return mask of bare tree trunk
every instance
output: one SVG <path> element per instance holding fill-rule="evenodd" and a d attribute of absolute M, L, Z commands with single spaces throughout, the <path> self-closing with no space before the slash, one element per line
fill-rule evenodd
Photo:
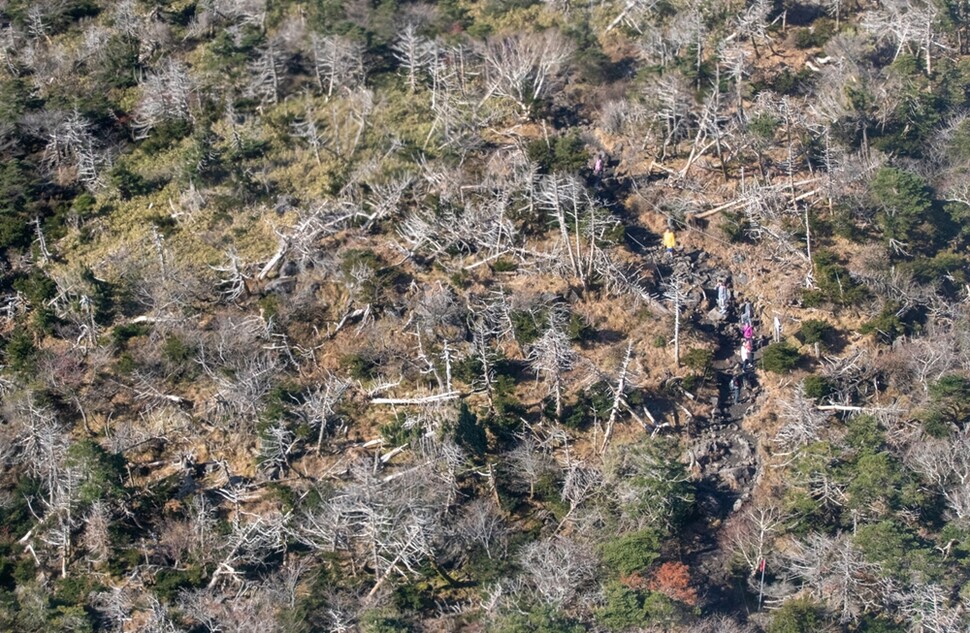
<path fill-rule="evenodd" d="M 628 366 L 632 357 L 632 340 L 628 344 L 624 360 L 623 361 L 613 402 L 605 430 L 601 452 L 605 452 L 609 440 L 611 436 L 613 427 L 622 401 L 627 375 Z"/>

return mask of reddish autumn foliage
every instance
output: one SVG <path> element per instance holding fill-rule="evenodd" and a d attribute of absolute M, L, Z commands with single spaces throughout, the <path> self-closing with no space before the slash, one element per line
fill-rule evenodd
<path fill-rule="evenodd" d="M 672 599 L 676 600 L 691 606 L 695 606 L 697 602 L 697 591 L 692 587 L 688 568 L 685 564 L 678 562 L 666 562 L 655 571 L 646 586 L 649 590 L 661 593 Z"/>

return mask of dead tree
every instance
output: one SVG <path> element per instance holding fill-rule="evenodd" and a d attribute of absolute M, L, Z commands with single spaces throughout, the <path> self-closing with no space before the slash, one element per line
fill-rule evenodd
<path fill-rule="evenodd" d="M 250 81 L 247 91 L 250 95 L 259 100 L 261 105 L 274 105 L 278 103 L 281 89 L 281 83 L 284 72 L 284 56 L 278 45 L 270 41 L 258 54 L 250 65 Z"/>
<path fill-rule="evenodd" d="M 397 40 L 392 47 L 393 52 L 401 67 L 407 74 L 408 85 L 411 92 L 416 89 L 419 76 L 430 68 L 437 56 L 437 51 L 434 43 L 418 33 L 418 29 L 413 23 L 409 23 L 402 30 Z"/>
<path fill-rule="evenodd" d="M 814 401 L 805 395 L 803 386 L 799 384 L 790 397 L 779 401 L 783 424 L 772 440 L 781 450 L 780 455 L 792 455 L 800 448 L 818 440 L 828 418 L 827 414 L 818 410 L 815 406 Z"/>
<path fill-rule="evenodd" d="M 862 21 L 863 28 L 874 35 L 879 40 L 892 39 L 896 46 L 894 61 L 907 47 L 914 56 L 920 53 L 924 55 L 927 76 L 932 75 L 932 57 L 935 49 L 947 49 L 937 25 L 941 12 L 934 3 L 919 3 L 903 0 L 881 4 L 875 9 L 866 13 Z"/>
<path fill-rule="evenodd" d="M 353 88 L 360 84 L 366 74 L 363 63 L 364 48 L 361 43 L 346 36 L 336 35 L 321 36 L 315 34 L 311 35 L 311 52 L 314 64 L 314 71 L 318 87 L 329 99 L 336 88 Z"/>
<path fill-rule="evenodd" d="M 62 179 L 80 181 L 89 191 L 95 191 L 103 187 L 104 183 L 100 173 L 108 166 L 107 156 L 97 149 L 97 143 L 91 125 L 76 108 L 48 133 L 48 138 L 43 157 L 44 163 L 51 173 L 58 174 Z"/>
<path fill-rule="evenodd" d="M 519 558 L 519 563 L 528 584 L 542 601 L 556 608 L 564 608 L 573 603 L 595 576 L 596 565 L 595 558 L 586 546 L 562 535 L 530 543 L 523 548 Z"/>
<path fill-rule="evenodd" d="M 737 518 L 729 530 L 729 537 L 736 553 L 742 557 L 752 576 L 756 574 L 762 563 L 767 557 L 769 549 L 773 547 L 773 539 L 780 535 L 784 528 L 785 519 L 781 512 L 774 506 L 749 508 Z"/>
<path fill-rule="evenodd" d="M 807 588 L 812 596 L 827 603 L 843 623 L 855 621 L 863 611 L 880 610 L 884 605 L 879 579 L 880 570 L 877 565 L 866 561 L 864 556 L 854 545 L 850 535 L 844 534 L 833 537 L 822 534 L 813 534 L 803 540 L 794 540 L 785 551 L 784 573 L 797 580 L 803 588 Z"/>
<path fill-rule="evenodd" d="M 244 264 L 233 249 L 226 252 L 227 263 L 220 266 L 210 266 L 211 269 L 222 274 L 218 284 L 222 287 L 221 294 L 224 299 L 229 302 L 233 302 L 244 296 L 248 296 L 249 291 L 246 281 L 249 277 L 243 272 Z"/>
<path fill-rule="evenodd" d="M 562 498 L 569 503 L 569 508 L 557 527 L 557 531 L 563 527 L 569 519 L 573 517 L 575 511 L 598 492 L 603 484 L 603 477 L 600 471 L 579 461 L 571 461 L 566 468 L 561 491 Z"/>
<path fill-rule="evenodd" d="M 286 546 L 285 540 L 286 526 L 289 516 L 277 513 L 268 513 L 263 515 L 244 512 L 237 509 L 232 515 L 230 532 L 221 543 L 218 565 L 213 572 L 208 587 L 213 589 L 225 576 L 239 580 L 241 573 L 236 567 L 262 564 L 265 560 L 284 550 Z"/>
<path fill-rule="evenodd" d="M 906 457 L 908 463 L 921 473 L 932 485 L 936 487 L 945 500 L 950 511 L 959 522 L 966 522 L 970 516 L 970 431 L 962 429 L 952 438 L 941 440 L 924 437 L 913 443 Z"/>
<path fill-rule="evenodd" d="M 773 10 L 771 3 L 766 0 L 756 0 L 750 3 L 744 11 L 736 17 L 734 25 L 734 32 L 726 38 L 725 42 L 737 38 L 750 41 L 756 57 L 760 57 L 761 54 L 758 47 L 758 41 L 765 41 L 771 49 L 771 42 L 768 30 L 769 22 L 768 18 Z"/>
<path fill-rule="evenodd" d="M 524 33 L 489 39 L 481 52 L 486 65 L 486 82 L 488 86 L 483 103 L 494 95 L 510 99 L 519 107 L 524 116 L 530 112 L 530 104 L 543 98 L 552 90 L 555 82 L 573 51 L 572 45 L 556 29 L 548 29 L 539 33 Z"/>
<path fill-rule="evenodd" d="M 672 341 L 674 348 L 674 358 L 676 366 L 680 367 L 680 341 L 682 313 L 686 301 L 692 288 L 688 280 L 687 273 L 682 269 L 677 269 L 665 285 L 665 290 L 664 297 L 673 304 L 674 328 Z"/>
<path fill-rule="evenodd" d="M 912 631 L 920 633 L 958 633 L 965 625 L 965 612 L 962 604 L 952 604 L 951 593 L 945 587 L 935 583 L 915 583 L 907 587 L 896 591 L 892 596 L 899 605 L 899 610 L 907 620 L 913 623 Z"/>
<path fill-rule="evenodd" d="M 493 559 L 493 553 L 504 557 L 507 543 L 506 538 L 508 530 L 500 510 L 492 499 L 477 499 L 465 506 L 457 526 L 456 530 L 464 542 L 480 546 L 490 560 Z"/>
<path fill-rule="evenodd" d="M 546 476 L 558 471 L 558 467 L 548 452 L 540 447 L 531 437 L 527 436 L 520 440 L 516 448 L 506 455 L 512 467 L 510 471 L 516 480 L 520 480 L 527 485 L 530 501 L 534 498 L 536 485 Z"/>
<path fill-rule="evenodd" d="M 286 472 L 290 465 L 290 455 L 296 448 L 298 440 L 294 434 L 281 419 L 265 427 L 260 434 L 258 450 L 258 460 L 260 469 L 272 479 Z"/>
<path fill-rule="evenodd" d="M 574 363 L 576 355 L 571 348 L 569 341 L 565 334 L 556 323 L 551 323 L 544 333 L 530 348 L 527 358 L 537 375 L 543 375 L 549 384 L 549 389 L 555 400 L 555 410 L 557 419 L 561 419 L 562 413 L 563 374 L 570 370 Z"/>
<path fill-rule="evenodd" d="M 321 385 L 310 391 L 300 408 L 302 415 L 310 429 L 317 431 L 317 440 L 316 449 L 318 453 L 321 451 L 323 439 L 339 416 L 338 409 L 348 394 L 350 383 L 328 372 Z"/>
<path fill-rule="evenodd" d="M 614 398 L 604 432 L 604 436 L 601 448 L 601 452 L 605 451 L 612 433 L 612 430 L 619 413 L 620 407 L 624 402 L 624 391 L 627 385 L 629 364 L 632 358 L 633 345 L 632 341 L 629 341 L 617 380 L 617 385 L 614 391 Z"/>
<path fill-rule="evenodd" d="M 186 66 L 180 62 L 169 59 L 158 69 L 147 76 L 141 87 L 142 96 L 134 112 L 133 130 L 136 138 L 146 138 L 155 127 L 164 122 L 191 120 L 190 102 L 195 89 L 194 83 Z"/>

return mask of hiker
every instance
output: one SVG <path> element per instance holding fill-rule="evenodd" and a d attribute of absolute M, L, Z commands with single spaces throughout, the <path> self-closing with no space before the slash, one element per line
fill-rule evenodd
<path fill-rule="evenodd" d="M 663 233 L 663 244 L 666 249 L 667 253 L 672 254 L 674 249 L 676 246 L 676 238 L 674 232 L 669 228 Z"/>
<path fill-rule="evenodd" d="M 741 376 L 735 375 L 731 378 L 729 386 L 732 398 L 734 405 L 739 404 L 742 386 Z"/>
<path fill-rule="evenodd" d="M 603 159 L 603 153 L 599 152 L 594 163 L 593 170 L 593 175 L 597 177 L 597 180 L 601 176 L 603 169 L 604 164 Z"/>
<path fill-rule="evenodd" d="M 742 369 L 746 369 L 751 361 L 751 348 L 749 345 L 749 341 L 745 340 L 742 344 L 740 349 L 740 353 L 741 363 Z"/>
<path fill-rule="evenodd" d="M 742 328 L 742 335 L 745 340 L 752 340 L 754 333 L 753 325 L 750 323 L 745 323 Z"/>
<path fill-rule="evenodd" d="M 781 341 L 782 326 L 781 321 L 778 315 L 775 315 L 773 319 L 774 337 L 774 342 L 777 343 Z"/>
<path fill-rule="evenodd" d="M 729 291 L 726 284 L 723 280 L 718 283 L 716 288 L 717 292 L 717 302 L 719 310 L 722 315 L 727 314 L 729 303 Z"/>
<path fill-rule="evenodd" d="M 741 320 L 744 325 L 752 325 L 753 321 L 753 306 L 750 300 L 746 299 L 741 307 Z"/>

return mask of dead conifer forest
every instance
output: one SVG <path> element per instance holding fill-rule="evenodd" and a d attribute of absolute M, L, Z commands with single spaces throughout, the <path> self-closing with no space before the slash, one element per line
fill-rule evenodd
<path fill-rule="evenodd" d="M 0 630 L 15 633 L 447 633 L 969 633 L 970 609 L 970 0 L 0 0 Z"/>

